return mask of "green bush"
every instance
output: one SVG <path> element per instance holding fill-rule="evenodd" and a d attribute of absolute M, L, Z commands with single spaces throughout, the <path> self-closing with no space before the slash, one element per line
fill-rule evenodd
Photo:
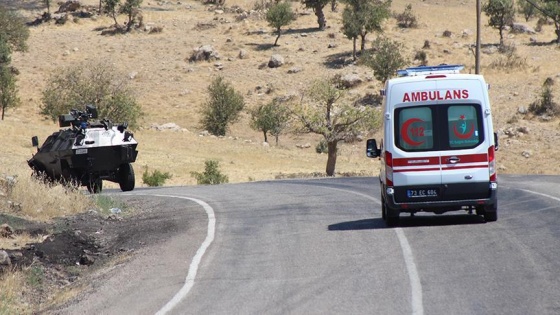
<path fill-rule="evenodd" d="M 328 147 L 327 142 L 325 139 L 321 139 L 319 143 L 317 145 L 315 149 L 318 154 L 324 153 L 328 153 Z"/>
<path fill-rule="evenodd" d="M 212 82 L 208 88 L 208 92 L 210 97 L 202 110 L 202 116 L 201 123 L 202 127 L 212 134 L 218 136 L 224 136 L 228 128 L 228 124 L 235 122 L 238 118 L 239 114 L 245 105 L 243 96 L 234 90 L 230 83 L 225 81 L 222 77 L 218 77 L 212 81 Z"/>
<path fill-rule="evenodd" d="M 560 112 L 560 106 L 554 101 L 554 97 L 552 87 L 554 83 L 553 78 L 547 78 L 544 83 L 541 91 L 540 98 L 534 102 L 529 106 L 529 111 L 536 115 L 542 115 L 557 116 Z"/>
<path fill-rule="evenodd" d="M 197 172 L 191 172 L 191 175 L 197 180 L 197 184 L 202 185 L 212 185 L 225 183 L 229 182 L 228 176 L 222 174 L 219 168 L 219 162 L 215 160 L 205 160 L 205 169 L 203 173 Z"/>
<path fill-rule="evenodd" d="M 158 170 L 151 171 L 151 175 L 148 171 L 148 168 L 146 168 L 143 174 L 142 179 L 145 184 L 151 187 L 164 185 L 164 184 L 166 180 L 171 178 L 172 176 L 170 173 L 166 172 L 165 173 Z"/>
<path fill-rule="evenodd" d="M 417 18 L 413 12 L 412 11 L 412 5 L 408 4 L 403 12 L 398 14 L 394 14 L 397 21 L 398 26 L 402 28 L 416 28 L 418 25 Z"/>

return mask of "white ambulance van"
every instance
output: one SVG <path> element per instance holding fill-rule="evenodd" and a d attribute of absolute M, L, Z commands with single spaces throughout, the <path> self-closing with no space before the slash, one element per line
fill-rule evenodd
<path fill-rule="evenodd" d="M 462 65 L 417 66 L 397 71 L 398 77 L 387 81 L 383 95 L 383 138 L 378 145 L 375 139 L 368 139 L 366 153 L 369 158 L 379 157 L 381 162 L 380 173 L 382 216 L 389 226 L 398 226 L 400 213 L 404 212 L 412 214 L 422 211 L 440 214 L 449 211 L 463 210 L 483 216 L 486 221 L 497 221 L 497 180 L 495 152 L 498 148 L 497 137 L 493 130 L 492 117 L 488 93 L 488 85 L 481 75 L 461 74 Z"/>

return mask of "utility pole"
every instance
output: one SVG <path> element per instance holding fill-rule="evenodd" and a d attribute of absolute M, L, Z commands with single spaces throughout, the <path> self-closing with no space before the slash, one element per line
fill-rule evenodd
<path fill-rule="evenodd" d="M 475 59 L 475 74 L 480 74 L 480 52 L 481 42 L 480 44 L 481 38 L 480 40 L 481 34 L 481 17 L 480 19 L 481 13 L 481 7 L 480 0 L 476 0 L 476 19 L 477 23 L 476 32 L 476 38 Z"/>

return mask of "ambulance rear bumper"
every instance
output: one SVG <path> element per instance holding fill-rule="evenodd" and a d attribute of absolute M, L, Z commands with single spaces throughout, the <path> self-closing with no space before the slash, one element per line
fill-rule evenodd
<path fill-rule="evenodd" d="M 386 187 L 383 191 L 387 207 L 392 210 L 397 210 L 400 212 L 410 212 L 410 213 L 422 211 L 440 213 L 468 208 L 484 207 L 486 209 L 491 209 L 496 207 L 497 203 L 497 188 L 493 189 L 489 188 L 489 183 L 484 183 L 485 192 L 481 194 L 480 190 L 473 187 L 467 190 L 463 194 L 451 196 L 444 194 L 438 197 L 416 198 L 406 198 L 406 192 L 410 189 L 407 187 Z M 392 190 L 393 193 L 387 193 Z"/>

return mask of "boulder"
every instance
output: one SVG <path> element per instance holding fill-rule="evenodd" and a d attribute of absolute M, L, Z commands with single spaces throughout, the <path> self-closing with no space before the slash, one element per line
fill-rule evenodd
<path fill-rule="evenodd" d="M 281 55 L 277 54 L 273 54 L 275 55 L 272 55 L 268 63 L 268 67 L 272 68 L 276 68 L 282 66 L 284 63 L 284 59 Z"/>

